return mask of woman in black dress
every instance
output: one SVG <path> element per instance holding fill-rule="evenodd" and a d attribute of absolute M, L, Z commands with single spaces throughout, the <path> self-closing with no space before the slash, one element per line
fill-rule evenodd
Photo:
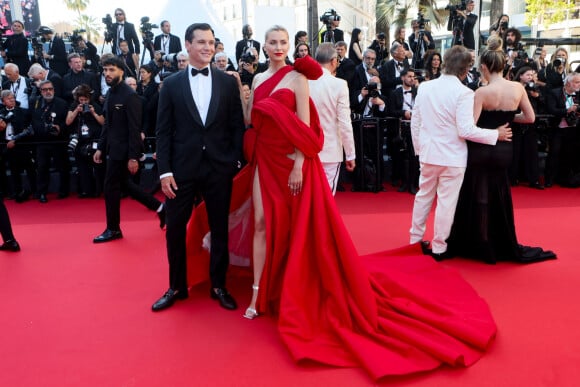
<path fill-rule="evenodd" d="M 448 244 L 449 254 L 478 259 L 492 264 L 502 260 L 522 262 L 535 262 L 556 257 L 554 253 L 537 248 L 519 245 L 516 237 L 509 177 L 509 169 L 512 159 L 512 144 L 508 142 L 499 142 L 494 146 L 468 142 L 468 163 Z M 484 128 L 494 128 L 507 122 L 532 123 L 535 119 L 535 114 L 523 86 L 518 82 L 508 81 L 501 76 L 506 63 L 500 37 L 491 37 L 488 42 L 488 49 L 483 52 L 480 58 L 480 70 L 482 75 L 488 81 L 488 85 L 480 88 L 475 92 L 474 115 L 478 126 Z"/>

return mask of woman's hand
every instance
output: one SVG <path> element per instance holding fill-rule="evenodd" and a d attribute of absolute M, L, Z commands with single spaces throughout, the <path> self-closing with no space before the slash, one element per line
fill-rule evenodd
<path fill-rule="evenodd" d="M 302 188 L 302 182 L 303 178 L 302 169 L 301 167 L 299 168 L 294 167 L 291 171 L 290 176 L 289 174 L 288 184 L 290 191 L 292 195 L 296 195 L 300 193 Z"/>

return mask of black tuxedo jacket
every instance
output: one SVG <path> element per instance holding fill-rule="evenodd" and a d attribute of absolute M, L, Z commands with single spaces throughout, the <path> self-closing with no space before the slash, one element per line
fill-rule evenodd
<path fill-rule="evenodd" d="M 132 53 L 140 54 L 140 45 L 139 38 L 137 34 L 135 29 L 134 24 L 126 22 L 124 24 L 124 38 L 128 43 L 129 52 Z M 117 42 L 118 38 L 118 27 L 119 23 L 113 23 L 115 33 L 113 37 L 112 45 L 113 49 L 113 54 L 117 55 L 117 51 L 118 44 Z"/>
<path fill-rule="evenodd" d="M 353 108 L 359 104 L 358 97 L 362 88 L 367 85 L 368 81 L 367 80 L 366 71 L 363 62 L 355 67 L 351 85 L 349 89 L 351 108 Z"/>
<path fill-rule="evenodd" d="M 31 121 L 31 117 L 29 109 L 23 109 L 18 106 L 17 105 L 14 109 L 10 110 L 13 114 L 13 116 L 10 122 L 11 122 L 13 129 L 13 141 L 20 141 L 26 138 L 31 136 L 33 131 L 29 127 Z M 0 109 L 0 114 L 4 116 L 8 114 L 9 110 L 3 105 Z M 4 132 L 2 138 L 2 142 L 6 142 Z"/>
<path fill-rule="evenodd" d="M 62 80 L 62 96 L 69 104 L 73 102 L 73 97 L 72 92 L 75 88 L 81 84 L 85 84 L 91 87 L 93 91 L 91 101 L 98 101 L 98 97 L 100 96 L 100 84 L 97 75 L 89 70 L 82 70 L 78 73 L 71 71 L 66 74 Z"/>
<path fill-rule="evenodd" d="M 404 101 L 404 91 L 402 87 L 396 89 L 391 95 L 389 99 L 389 116 L 391 116 L 399 118 L 404 119 L 404 111 L 412 109 L 403 109 Z M 417 94 L 417 90 L 415 87 L 411 87 L 411 92 L 413 100 L 414 100 Z"/>
<path fill-rule="evenodd" d="M 381 81 L 382 89 L 382 93 L 388 97 L 394 91 L 397 86 L 402 84 L 400 77 L 396 75 L 396 67 L 395 60 L 391 59 L 382 66 L 379 70 L 379 74 Z M 405 59 L 403 62 L 403 67 L 408 68 L 409 66 L 408 61 Z"/>
<path fill-rule="evenodd" d="M 355 74 L 355 69 L 356 65 L 351 59 L 347 58 L 343 58 L 339 63 L 336 72 L 336 77 L 343 79 L 348 83 L 349 89 L 352 88 L 352 85 Z"/>
<path fill-rule="evenodd" d="M 32 125 L 34 133 L 34 139 L 37 141 L 63 141 L 68 140 L 68 132 L 65 121 L 68 110 L 67 104 L 62 98 L 54 97 L 53 101 L 46 105 L 43 98 L 39 98 L 31 102 Z M 50 121 L 61 128 L 58 135 L 56 136 L 49 133 L 45 124 Z M 54 118 L 50 118 L 53 112 L 54 114 Z"/>
<path fill-rule="evenodd" d="M 154 39 L 154 51 L 163 51 L 165 54 L 178 53 L 182 50 L 181 42 L 179 37 L 169 33 L 169 42 L 167 52 L 163 49 L 162 42 L 163 34 L 157 35 Z"/>
<path fill-rule="evenodd" d="M 192 95 L 187 69 L 165 79 L 159 94 L 156 134 L 157 138 L 157 161 L 159 174 L 172 173 L 177 183 L 194 179 L 204 163 L 208 163 L 216 173 L 234 175 L 239 169 L 239 163 L 242 159 L 242 145 L 244 130 L 242 107 L 237 82 L 233 77 L 215 69 L 211 69 L 212 83 L 211 97 L 205 125 L 201 118 Z"/>
<path fill-rule="evenodd" d="M 251 47 L 249 46 L 255 47 L 259 54 L 260 50 L 260 43 L 257 41 L 252 39 L 248 40 L 246 39 L 242 39 L 236 43 L 236 60 L 238 64 L 240 60 L 240 59 L 246 48 Z"/>
<path fill-rule="evenodd" d="M 53 55 L 53 58 L 49 60 L 49 65 L 50 69 L 63 76 L 68 72 L 69 68 L 67 58 L 67 54 L 64 41 L 58 37 L 54 37 L 50 45 L 48 53 L 49 55 Z"/>
<path fill-rule="evenodd" d="M 472 13 L 466 17 L 462 30 L 463 40 L 461 42 L 461 36 L 455 36 L 453 41 L 453 45 L 463 45 L 469 49 L 475 49 L 474 27 L 477 21 L 478 16 Z M 448 26 L 448 31 L 453 29 L 451 24 L 452 18 L 449 19 Z"/>
<path fill-rule="evenodd" d="M 105 116 L 105 120 L 98 145 L 98 149 L 105 153 L 111 160 L 122 161 L 133 159 L 140 159 L 143 149 L 143 144 L 140 136 L 142 121 L 142 103 L 140 98 L 133 89 L 121 81 L 120 83 L 110 88 L 107 94 L 103 109 Z"/>
<path fill-rule="evenodd" d="M 567 115 L 566 100 L 565 92 L 563 87 L 558 87 L 560 88 L 550 89 L 545 99 L 547 112 L 555 117 L 552 120 L 552 125 L 556 127 L 558 126 L 562 118 Z M 580 103 L 577 93 L 573 97 L 574 103 Z"/>

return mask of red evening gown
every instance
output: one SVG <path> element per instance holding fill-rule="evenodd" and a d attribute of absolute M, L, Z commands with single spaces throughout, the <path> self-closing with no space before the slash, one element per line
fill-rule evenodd
<path fill-rule="evenodd" d="M 495 336 L 496 327 L 487 305 L 455 270 L 444 267 L 421 253 L 419 245 L 363 256 L 359 256 L 341 218 L 317 155 L 321 148 L 323 139 L 315 107 L 311 104 L 311 125 L 307 126 L 295 115 L 295 96 L 291 90 L 282 88 L 272 92 L 276 85 L 291 68 L 287 67 L 280 70 L 255 90 L 252 117 L 253 126 L 246 134 L 244 147 L 249 164 L 236 179 L 232 203 L 233 212 L 247 201 L 254 171 L 258 166 L 266 223 L 267 255 L 259 292 L 258 311 L 278 315 L 277 322 L 282 339 L 296 361 L 310 360 L 334 366 L 349 367 L 363 367 L 375 379 L 388 375 L 398 375 L 433 369 L 445 363 L 454 366 L 468 366 L 477 361 Z M 196 210 L 188 231 L 188 265 L 190 286 L 207 278 L 207 266 L 203 266 L 201 242 L 204 233 L 203 206 Z M 305 154 L 303 169 L 303 188 L 301 194 L 292 197 L 288 188 L 288 177 L 294 161 L 286 156 L 294 152 L 295 147 Z"/>

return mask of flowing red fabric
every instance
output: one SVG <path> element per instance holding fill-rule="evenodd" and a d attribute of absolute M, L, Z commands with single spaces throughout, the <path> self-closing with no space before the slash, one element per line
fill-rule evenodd
<path fill-rule="evenodd" d="M 279 331 L 293 358 L 297 361 L 309 360 L 336 366 L 363 367 L 375 379 L 388 375 L 397 375 L 433 369 L 444 363 L 454 366 L 468 366 L 479 359 L 495 335 L 496 326 L 486 304 L 455 270 L 449 269 L 422 255 L 419 245 L 359 257 L 339 213 L 317 155 L 323 142 L 315 107 L 311 103 L 311 123 L 308 127 L 295 115 L 295 96 L 291 90 L 282 88 L 272 92 L 283 75 L 278 73 L 255 89 L 251 129 L 246 133 L 245 152 L 251 163 L 234 182 L 250 186 L 256 166 L 259 174 L 265 215 L 267 240 L 266 263 L 260 285 L 258 308 L 261 313 L 277 314 Z M 302 193 L 292 197 L 288 188 L 288 177 L 294 161 L 286 156 L 294 152 L 295 147 L 305 154 Z M 200 231 L 193 229 L 202 225 L 196 221 L 190 225 L 188 250 L 199 241 Z M 198 260 L 199 256 L 190 255 L 189 263 Z M 239 192 L 250 193 L 247 188 L 237 188 Z M 239 197 L 232 201 L 244 202 Z"/>

